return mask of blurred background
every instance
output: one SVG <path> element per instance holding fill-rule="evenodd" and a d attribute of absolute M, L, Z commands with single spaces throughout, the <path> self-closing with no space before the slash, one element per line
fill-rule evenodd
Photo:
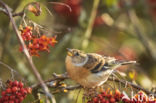
<path fill-rule="evenodd" d="M 26 12 L 27 17 L 36 23 L 44 27 L 45 29 L 43 33 L 48 36 L 57 35 L 57 43 L 54 48 L 50 48 L 50 52 L 41 52 L 39 57 L 33 57 L 34 62 L 38 70 L 41 74 L 44 80 L 46 80 L 51 77 L 53 72 L 60 74 L 65 72 L 65 66 L 66 48 L 76 48 L 82 50 L 86 52 L 94 52 L 102 55 L 109 56 L 113 56 L 118 59 L 135 60 L 139 63 L 134 66 L 123 67 L 118 69 L 126 74 L 125 78 L 135 83 L 140 85 L 145 88 L 150 90 L 156 86 L 156 20 L 156 0 L 36 0 L 36 1 L 41 3 L 41 7 L 42 11 L 40 16 L 36 16 L 31 12 Z M 18 73 L 14 73 L 14 78 L 25 82 L 29 85 L 36 83 L 36 80 L 24 55 L 24 54 L 19 51 L 19 43 L 14 31 L 11 26 L 9 22 L 9 18 L 5 14 L 0 11 L 0 60 L 8 65 L 14 69 Z M 34 2 L 35 0 L 5 0 L 5 2 L 12 8 L 13 12 L 20 12 L 24 6 L 31 2 Z M 69 101 L 72 101 L 74 91 L 69 93 L 61 93 L 56 95 L 58 103 L 69 103 Z M 2 65 L 0 65 L 0 79 L 4 82 L 11 78 L 11 71 Z M 16 21 L 17 26 L 19 26 L 21 22 L 21 17 L 13 17 Z M 66 4 L 70 6 L 70 10 L 66 5 L 60 5 L 56 3 L 47 3 L 50 2 L 61 2 Z M 32 96 L 31 99 L 27 99 L 26 102 L 27 103 L 33 100 Z M 67 81 L 67 84 L 71 84 L 72 81 Z"/>

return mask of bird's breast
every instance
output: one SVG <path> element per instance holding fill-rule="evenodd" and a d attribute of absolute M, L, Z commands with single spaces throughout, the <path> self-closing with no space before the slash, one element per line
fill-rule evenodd
<path fill-rule="evenodd" d="M 76 81 L 80 79 L 88 77 L 86 76 L 89 75 L 90 71 L 89 73 L 89 70 L 86 69 L 82 66 L 75 66 L 72 62 L 70 57 L 66 57 L 66 69 L 69 75 L 72 79 L 76 80 Z"/>
<path fill-rule="evenodd" d="M 105 77 L 108 77 L 107 74 L 104 73 L 103 75 L 103 73 L 98 75 L 97 73 L 92 73 L 91 74 L 90 69 L 85 68 L 82 66 L 83 67 L 76 66 L 72 64 L 71 59 L 70 57 L 66 57 L 66 68 L 67 72 L 71 79 L 75 80 L 76 82 L 83 86 L 88 88 L 92 88 L 100 85 L 106 81 L 108 79 Z"/>

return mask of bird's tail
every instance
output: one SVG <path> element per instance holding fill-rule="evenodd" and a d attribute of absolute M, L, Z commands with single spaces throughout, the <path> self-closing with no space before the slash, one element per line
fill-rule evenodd
<path fill-rule="evenodd" d="M 132 64 L 136 64 L 138 62 L 134 61 L 129 61 L 119 60 L 115 62 L 119 63 L 117 64 L 125 65 Z"/>

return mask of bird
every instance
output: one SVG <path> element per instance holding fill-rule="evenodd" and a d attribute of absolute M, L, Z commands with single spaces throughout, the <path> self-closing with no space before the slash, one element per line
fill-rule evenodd
<path fill-rule="evenodd" d="M 65 64 L 67 73 L 71 79 L 75 81 L 85 88 L 95 88 L 100 86 L 106 82 L 111 74 L 112 74 L 115 69 L 123 65 L 134 64 L 137 62 L 135 61 L 130 61 L 122 60 L 118 60 L 113 57 L 105 56 L 100 55 L 96 53 L 85 53 L 82 51 L 77 49 L 73 49 L 67 48 L 67 55 L 65 60 Z"/>

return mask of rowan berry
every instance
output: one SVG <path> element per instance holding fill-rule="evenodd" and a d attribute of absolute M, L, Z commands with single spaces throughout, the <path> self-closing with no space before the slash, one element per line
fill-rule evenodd
<path fill-rule="evenodd" d="M 22 82 L 18 82 L 17 80 L 13 81 L 7 81 L 6 84 L 7 84 L 5 88 L 7 88 L 1 92 L 1 94 L 0 103 L 21 103 L 24 99 L 28 93 L 31 93 L 32 89 L 28 87 L 24 88 L 24 84 Z"/>

